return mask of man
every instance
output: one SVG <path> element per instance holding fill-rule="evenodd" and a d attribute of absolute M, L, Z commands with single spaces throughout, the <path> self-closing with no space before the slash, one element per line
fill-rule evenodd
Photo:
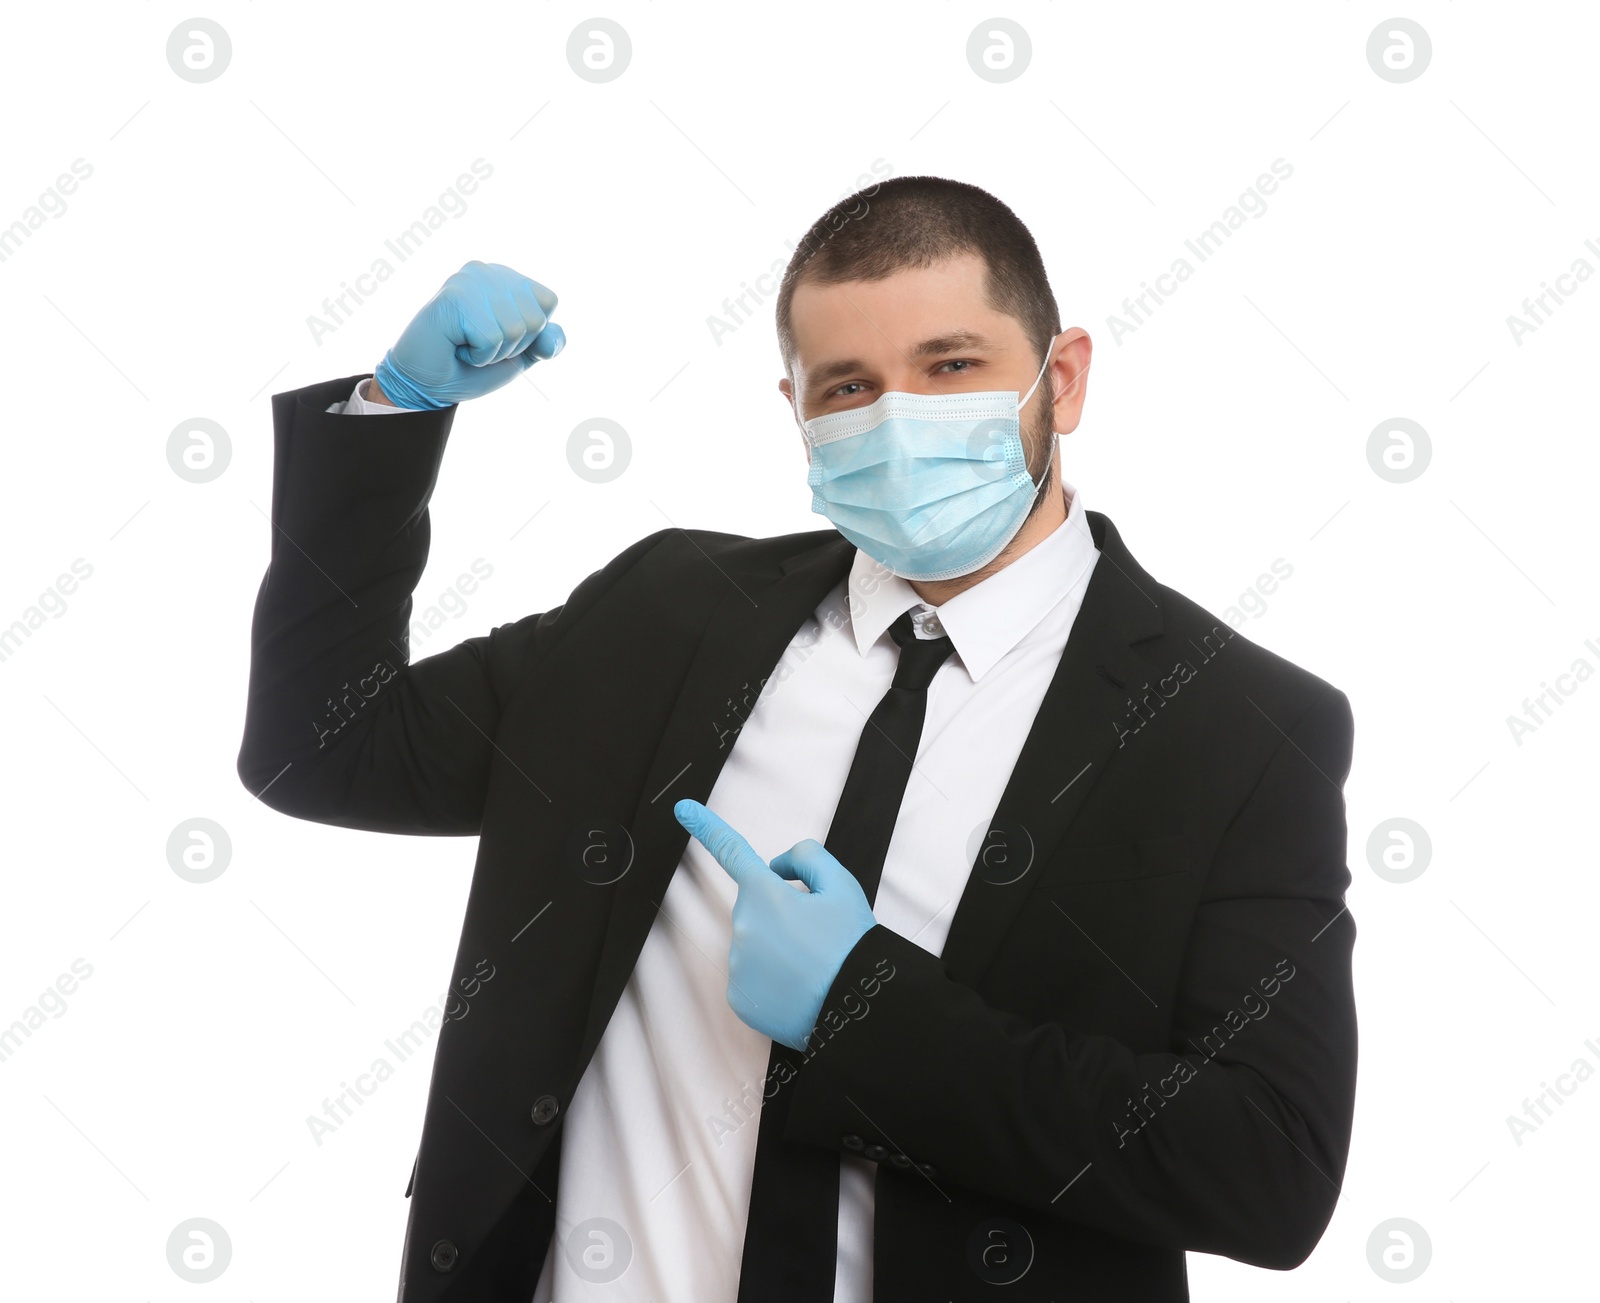
<path fill-rule="evenodd" d="M 816 509 L 837 528 L 762 539 L 669 528 L 642 538 L 581 583 L 564 604 L 409 664 L 404 631 L 429 542 L 427 506 L 457 406 L 561 350 L 553 293 L 508 268 L 469 262 L 413 321 L 374 372 L 276 395 L 272 559 L 257 605 L 241 781 L 274 810 L 349 828 L 481 837 L 427 1108 L 403 1256 L 400 1303 L 613 1299 L 693 1301 L 989 1299 L 1183 1300 L 1186 1249 L 1284 1270 L 1306 1259 L 1331 1218 L 1348 1152 L 1356 1065 L 1343 797 L 1353 726 L 1343 693 L 1245 639 L 1143 570 L 1110 522 L 1063 480 L 1057 438 L 1079 424 L 1091 355 L 1085 331 L 1064 330 L 1034 241 L 1009 208 L 975 186 L 914 176 L 841 200 L 799 244 L 776 299 L 784 394 L 800 427 Z"/>

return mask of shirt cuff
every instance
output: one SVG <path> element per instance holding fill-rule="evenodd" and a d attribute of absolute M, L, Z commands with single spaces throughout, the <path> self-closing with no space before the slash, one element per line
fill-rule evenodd
<path fill-rule="evenodd" d="M 356 385 L 349 400 L 341 403 L 337 402 L 328 406 L 327 411 L 349 415 L 365 415 L 388 414 L 410 410 L 363 397 L 362 390 L 370 377 L 363 377 Z"/>

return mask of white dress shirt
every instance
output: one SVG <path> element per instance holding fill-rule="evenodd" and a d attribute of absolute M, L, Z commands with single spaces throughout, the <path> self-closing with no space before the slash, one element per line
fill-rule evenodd
<path fill-rule="evenodd" d="M 365 398 L 363 392 L 368 380 L 364 379 L 357 383 L 349 400 L 331 404 L 326 411 L 351 415 L 371 415 L 396 413 L 407 409 Z"/>
<path fill-rule="evenodd" d="M 918 637 L 950 636 L 955 650 L 930 682 L 923 730 L 872 910 L 879 923 L 939 955 L 976 854 L 1056 668 L 1098 557 L 1077 490 L 1064 484 L 1069 516 L 1055 531 L 1006 567 L 935 608 L 922 603 L 909 583 L 857 551 L 850 571 L 799 630 L 755 701 L 706 802 L 768 860 L 804 838 L 825 839 L 864 723 L 892 681 L 899 653 L 888 626 L 908 608 Z M 736 884 L 691 837 L 628 983 L 566 1113 L 554 1235 L 531 1303 L 736 1303 L 770 1039 L 742 1023 L 726 1003 L 727 965 Z M 871 1303 L 875 1162 L 842 1153 L 835 1303 Z M 398 410 L 361 399 L 358 386 L 346 414 Z M 629 1263 L 615 1281 L 585 1279 L 608 1276 L 625 1254 Z"/>

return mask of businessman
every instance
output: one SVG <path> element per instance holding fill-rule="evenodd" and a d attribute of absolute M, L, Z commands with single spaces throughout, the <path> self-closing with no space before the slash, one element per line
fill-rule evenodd
<path fill-rule="evenodd" d="M 1349 1146 L 1357 1061 L 1343 795 L 1354 729 L 1346 696 L 1156 581 L 1063 473 L 1060 439 L 1079 425 L 1092 344 L 1062 322 L 1034 240 L 1009 208 L 976 186 L 908 176 L 851 196 L 824 213 L 797 247 L 775 299 L 778 342 L 813 508 L 830 527 L 766 539 L 671 527 L 643 537 L 580 582 L 564 603 L 411 663 L 405 630 L 430 543 L 428 506 L 458 407 L 562 350 L 554 293 L 506 266 L 468 262 L 409 324 L 373 372 L 276 394 L 271 562 L 257 599 L 240 780 L 275 811 L 348 828 L 481 839 L 410 1185 L 399 1303 L 763 1303 L 976 1300 L 1185 1300 L 1187 1250 L 1286 1271 L 1310 1255 L 1333 1214 Z"/>

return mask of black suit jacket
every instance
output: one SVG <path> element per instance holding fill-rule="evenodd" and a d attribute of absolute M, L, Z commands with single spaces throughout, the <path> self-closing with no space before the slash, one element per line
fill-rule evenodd
<path fill-rule="evenodd" d="M 1012 1300 L 1185 1300 L 1187 1249 L 1285 1270 L 1307 1258 L 1334 1210 L 1349 1143 L 1357 1060 L 1342 786 L 1350 763 L 1353 720 L 1341 691 L 1252 643 L 1144 571 L 1104 514 L 1087 513 L 1101 559 L 937 957 L 879 924 L 848 955 L 796 1074 L 788 1139 L 878 1159 L 874 1255 L 877 1302 L 985 1299 L 1005 1280 Z M 563 1116 L 633 968 L 688 839 L 671 812 L 677 798 L 707 799 L 743 716 L 797 629 L 848 570 L 854 549 L 832 529 L 760 539 L 670 528 L 641 539 L 582 581 L 564 603 L 408 664 L 406 626 L 429 546 L 428 507 L 455 410 L 359 418 L 326 413 L 359 376 L 276 394 L 271 563 L 258 595 L 239 778 L 266 805 L 293 816 L 352 828 L 481 838 L 452 981 L 457 997 L 437 1044 L 403 1255 L 400 1303 L 527 1303 L 554 1223 Z"/>

